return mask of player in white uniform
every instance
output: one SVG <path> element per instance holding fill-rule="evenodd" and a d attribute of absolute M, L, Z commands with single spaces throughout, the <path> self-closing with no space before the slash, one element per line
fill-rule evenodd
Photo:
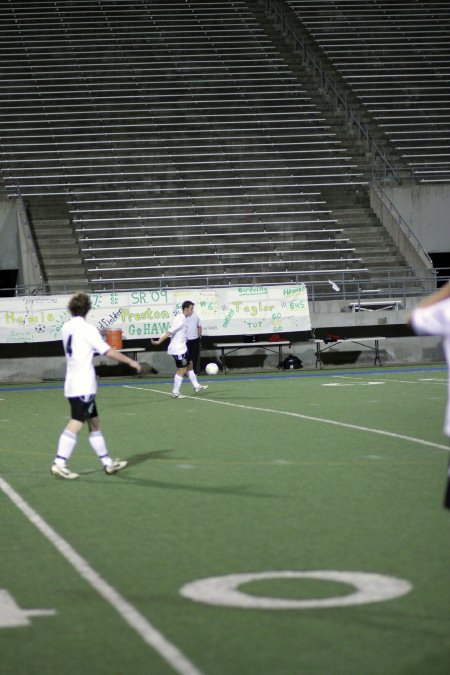
<path fill-rule="evenodd" d="M 193 370 L 198 375 L 200 371 L 200 345 L 202 333 L 202 327 L 200 319 L 197 313 L 194 310 L 191 315 L 186 317 L 187 325 L 187 347 L 193 363 Z"/>
<path fill-rule="evenodd" d="M 187 317 L 191 316 L 194 310 L 194 303 L 188 300 L 183 302 L 182 307 L 182 312 L 175 317 L 170 325 L 169 330 L 157 339 L 151 339 L 152 345 L 159 345 L 170 337 L 170 343 L 167 352 L 173 356 L 177 367 L 177 371 L 174 377 L 174 385 L 171 395 L 175 398 L 180 398 L 180 388 L 186 373 L 196 393 L 208 389 L 207 385 L 200 385 L 193 369 L 193 364 L 187 346 Z"/>
<path fill-rule="evenodd" d="M 422 301 L 412 313 L 410 317 L 410 323 L 415 333 L 419 335 L 438 335 L 442 337 L 445 356 L 449 370 L 448 394 L 444 430 L 445 434 L 450 437 L 450 281 L 436 292 Z M 450 509 L 450 463 L 449 465 L 447 488 L 444 503 L 445 506 Z"/>
<path fill-rule="evenodd" d="M 80 475 L 70 471 L 66 465 L 76 445 L 78 434 L 86 421 L 89 429 L 89 441 L 101 462 L 107 474 L 111 475 L 124 468 L 128 463 L 123 460 L 113 460 L 109 455 L 100 427 L 95 398 L 97 383 L 93 361 L 94 353 L 105 355 L 119 362 L 127 364 L 138 372 L 142 369 L 140 364 L 118 351 L 111 348 L 103 339 L 96 327 L 88 323 L 85 318 L 91 308 L 90 297 L 84 293 L 78 293 L 71 298 L 68 307 L 72 317 L 62 328 L 62 337 L 66 359 L 66 372 L 64 388 L 64 396 L 68 398 L 71 410 L 71 419 L 59 438 L 57 453 L 51 468 L 51 473 L 59 478 L 74 479 Z"/>

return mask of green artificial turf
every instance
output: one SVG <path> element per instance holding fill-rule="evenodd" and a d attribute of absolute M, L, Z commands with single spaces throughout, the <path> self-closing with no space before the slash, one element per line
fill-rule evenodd
<path fill-rule="evenodd" d="M 298 376 L 202 378 L 210 389 L 196 396 L 187 381 L 182 386 L 183 400 L 170 399 L 170 381 L 135 379 L 103 382 L 97 397 L 103 432 L 112 455 L 128 459 L 131 465 L 117 476 L 105 476 L 83 430 L 69 467 L 81 474 L 77 481 L 61 481 L 48 474 L 58 437 L 67 420 L 69 410 L 60 387 L 3 387 L 0 393 L 0 477 L 119 594 L 205 675 L 391 675 L 447 674 L 450 660 L 449 512 L 441 507 L 449 452 L 442 431 L 447 379 L 445 370 L 382 369 L 360 372 L 302 373 Z M 6 589 L 22 609 L 55 609 L 55 615 L 31 617 L 29 626 L 0 628 L 0 672 L 5 675 L 156 675 L 176 672 L 172 664 L 146 642 L 55 548 L 4 493 L 0 491 L 1 525 L 0 589 Z M 293 571 L 348 571 L 380 574 L 404 579 L 413 585 L 410 593 L 388 601 L 344 607 L 279 610 L 216 606 L 195 602 L 179 594 L 184 585 L 203 578 L 286 570 Z M 347 596 L 354 587 L 334 581 L 277 578 L 252 581 L 239 588 L 249 596 L 303 600 Z"/>

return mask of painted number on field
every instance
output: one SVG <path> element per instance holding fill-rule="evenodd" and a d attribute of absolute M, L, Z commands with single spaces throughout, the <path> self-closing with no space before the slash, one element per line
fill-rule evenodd
<path fill-rule="evenodd" d="M 56 614 L 55 610 L 37 609 L 32 609 L 25 610 L 20 608 L 8 591 L 4 589 L 0 589 L 0 628 L 7 628 L 24 626 L 28 626 L 30 623 L 30 617 L 45 616 L 50 616 Z"/>
<path fill-rule="evenodd" d="M 408 581 L 394 577 L 378 574 L 347 571 L 319 570 L 317 571 L 272 571 L 259 573 L 234 574 L 218 577 L 214 577 L 198 580 L 184 585 L 180 590 L 181 595 L 191 600 L 205 604 L 250 609 L 289 610 L 343 607 L 390 600 L 406 594 L 413 588 Z M 256 581 L 271 579 L 310 579 L 337 582 L 353 586 L 356 590 L 347 595 L 317 599 L 295 600 L 280 598 L 253 596 L 238 590 L 240 585 Z"/>

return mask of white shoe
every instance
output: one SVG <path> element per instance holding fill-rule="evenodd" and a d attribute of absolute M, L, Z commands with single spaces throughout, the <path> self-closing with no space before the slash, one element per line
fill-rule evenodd
<path fill-rule="evenodd" d="M 60 478 L 72 480 L 78 478 L 80 475 L 71 471 L 65 466 L 60 466 L 54 463 L 50 468 L 51 474 L 55 476 Z"/>
<path fill-rule="evenodd" d="M 177 398 L 183 398 L 179 392 L 172 391 L 170 395 L 172 396 L 170 397 Z"/>
<path fill-rule="evenodd" d="M 205 390 L 208 389 L 208 385 L 200 385 L 194 388 L 195 392 L 200 392 Z"/>
<path fill-rule="evenodd" d="M 108 475 L 111 475 L 123 469 L 127 466 L 128 462 L 125 460 L 120 460 L 117 459 L 113 460 L 111 465 L 104 466 L 105 473 Z"/>

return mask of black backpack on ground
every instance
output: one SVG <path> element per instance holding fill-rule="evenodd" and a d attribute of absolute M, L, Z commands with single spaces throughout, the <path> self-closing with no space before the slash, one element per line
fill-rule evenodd
<path fill-rule="evenodd" d="M 283 364 L 283 369 L 285 370 L 289 370 L 298 369 L 302 368 L 302 362 L 299 358 L 294 355 L 290 354 L 284 359 Z"/>

